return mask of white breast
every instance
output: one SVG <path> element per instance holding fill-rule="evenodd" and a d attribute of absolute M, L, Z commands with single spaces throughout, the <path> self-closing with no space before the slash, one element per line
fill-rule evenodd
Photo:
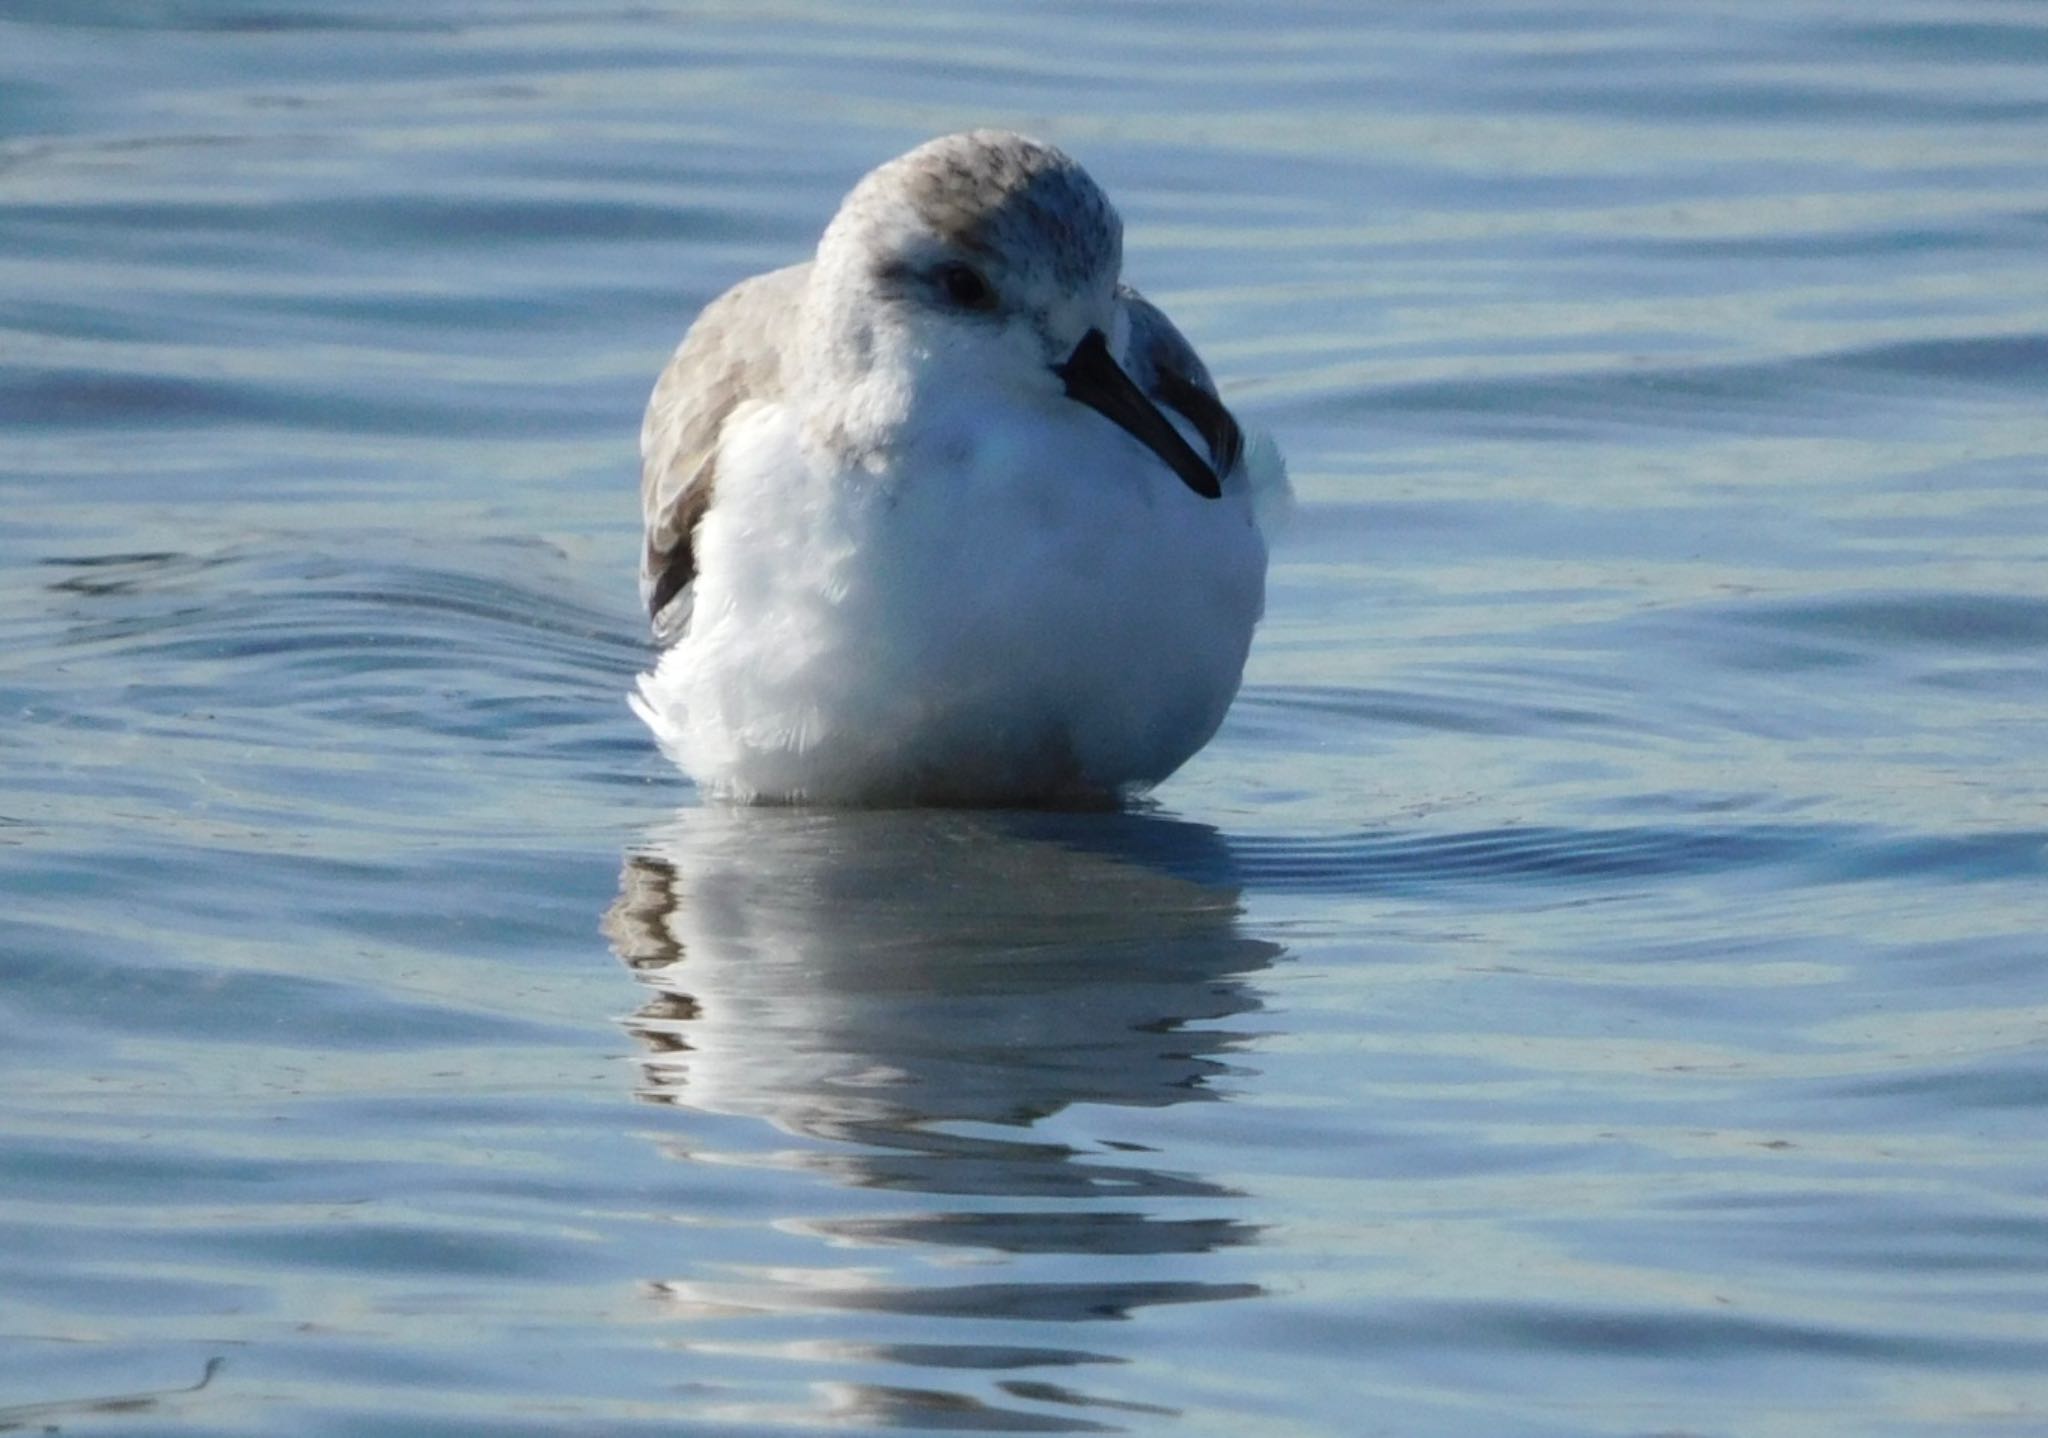
<path fill-rule="evenodd" d="M 642 682 L 639 708 L 673 757 L 708 790 L 736 798 L 860 803 L 1031 800 L 1141 788 L 1165 778 L 1212 736 L 1236 690 L 1263 596 L 1266 554 L 1244 472 L 1231 475 L 1220 501 L 1197 497 L 1115 426 L 1064 400 L 1027 410 L 964 392 L 955 422 L 936 414 L 875 471 L 829 472 L 802 454 L 790 410 L 764 405 L 729 425 L 720 457 L 718 500 L 698 530 L 699 577 L 689 632 Z"/>

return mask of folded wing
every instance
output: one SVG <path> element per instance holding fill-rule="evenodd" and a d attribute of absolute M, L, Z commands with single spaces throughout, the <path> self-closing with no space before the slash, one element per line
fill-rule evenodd
<path fill-rule="evenodd" d="M 1196 352 L 1163 311 L 1126 285 L 1118 290 L 1130 320 L 1130 336 L 1124 365 L 1134 380 L 1159 403 L 1183 416 L 1204 440 L 1217 476 L 1226 477 L 1243 459 L 1244 437 L 1237 421 L 1219 399 L 1213 380 Z"/>
<path fill-rule="evenodd" d="M 694 535 L 715 491 L 720 442 L 729 419 L 744 401 L 779 399 L 784 386 L 780 340 L 792 328 L 809 266 L 798 265 L 750 279 L 731 289 L 703 310 L 658 380 L 644 418 L 641 439 L 644 543 L 639 588 L 657 640 L 665 645 L 680 638 L 689 621 L 691 585 L 697 574 Z"/>

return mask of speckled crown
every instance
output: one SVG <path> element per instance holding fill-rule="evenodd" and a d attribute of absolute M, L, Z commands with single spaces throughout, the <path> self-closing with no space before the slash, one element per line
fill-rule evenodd
<path fill-rule="evenodd" d="M 1112 276 L 1120 270 L 1122 226 L 1114 207 L 1086 171 L 1062 150 L 1028 137 L 1003 131 L 979 130 L 937 138 L 874 170 L 848 196 L 841 215 L 859 215 L 884 206 L 907 205 L 920 224 L 947 245 L 985 257 L 1029 255 L 1039 258 L 1059 284 L 1075 287 L 1106 270 Z"/>

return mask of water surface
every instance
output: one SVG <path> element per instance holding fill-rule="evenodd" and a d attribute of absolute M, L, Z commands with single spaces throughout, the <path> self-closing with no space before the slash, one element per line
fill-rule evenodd
<path fill-rule="evenodd" d="M 2048 90 L 2048 19 L 2025 3 L 1186 7 L 553 7 L 510 0 L 19 4 L 0 15 L 0 1428 L 100 1434 L 542 1435 L 867 1433 L 1948 1435 L 2048 1426 Z M 689 314 L 737 277 L 800 257 L 853 178 L 928 135 L 981 122 L 1032 129 L 1077 152 L 1124 208 L 1130 274 L 1197 339 L 1241 415 L 1281 436 L 1302 496 L 1243 696 L 1216 743 L 1127 815 L 741 813 L 697 804 L 622 703 L 646 655 L 633 590 L 638 407 Z"/>

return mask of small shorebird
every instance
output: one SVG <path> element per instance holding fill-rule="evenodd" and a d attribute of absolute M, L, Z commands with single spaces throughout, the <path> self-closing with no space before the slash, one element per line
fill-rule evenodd
<path fill-rule="evenodd" d="M 658 381 L 643 424 L 644 597 L 663 653 L 632 701 L 666 750 L 707 792 L 744 801 L 856 804 L 1109 803 L 1164 779 L 1212 737 L 1236 691 L 1264 598 L 1267 550 L 1252 500 L 1286 493 L 1284 466 L 1269 439 L 1246 440 L 1193 349 L 1163 313 L 1121 282 L 1121 219 L 1092 178 L 1059 149 L 1013 133 L 979 131 L 936 139 L 872 171 L 846 196 L 809 262 L 745 280 L 703 310 Z"/>

